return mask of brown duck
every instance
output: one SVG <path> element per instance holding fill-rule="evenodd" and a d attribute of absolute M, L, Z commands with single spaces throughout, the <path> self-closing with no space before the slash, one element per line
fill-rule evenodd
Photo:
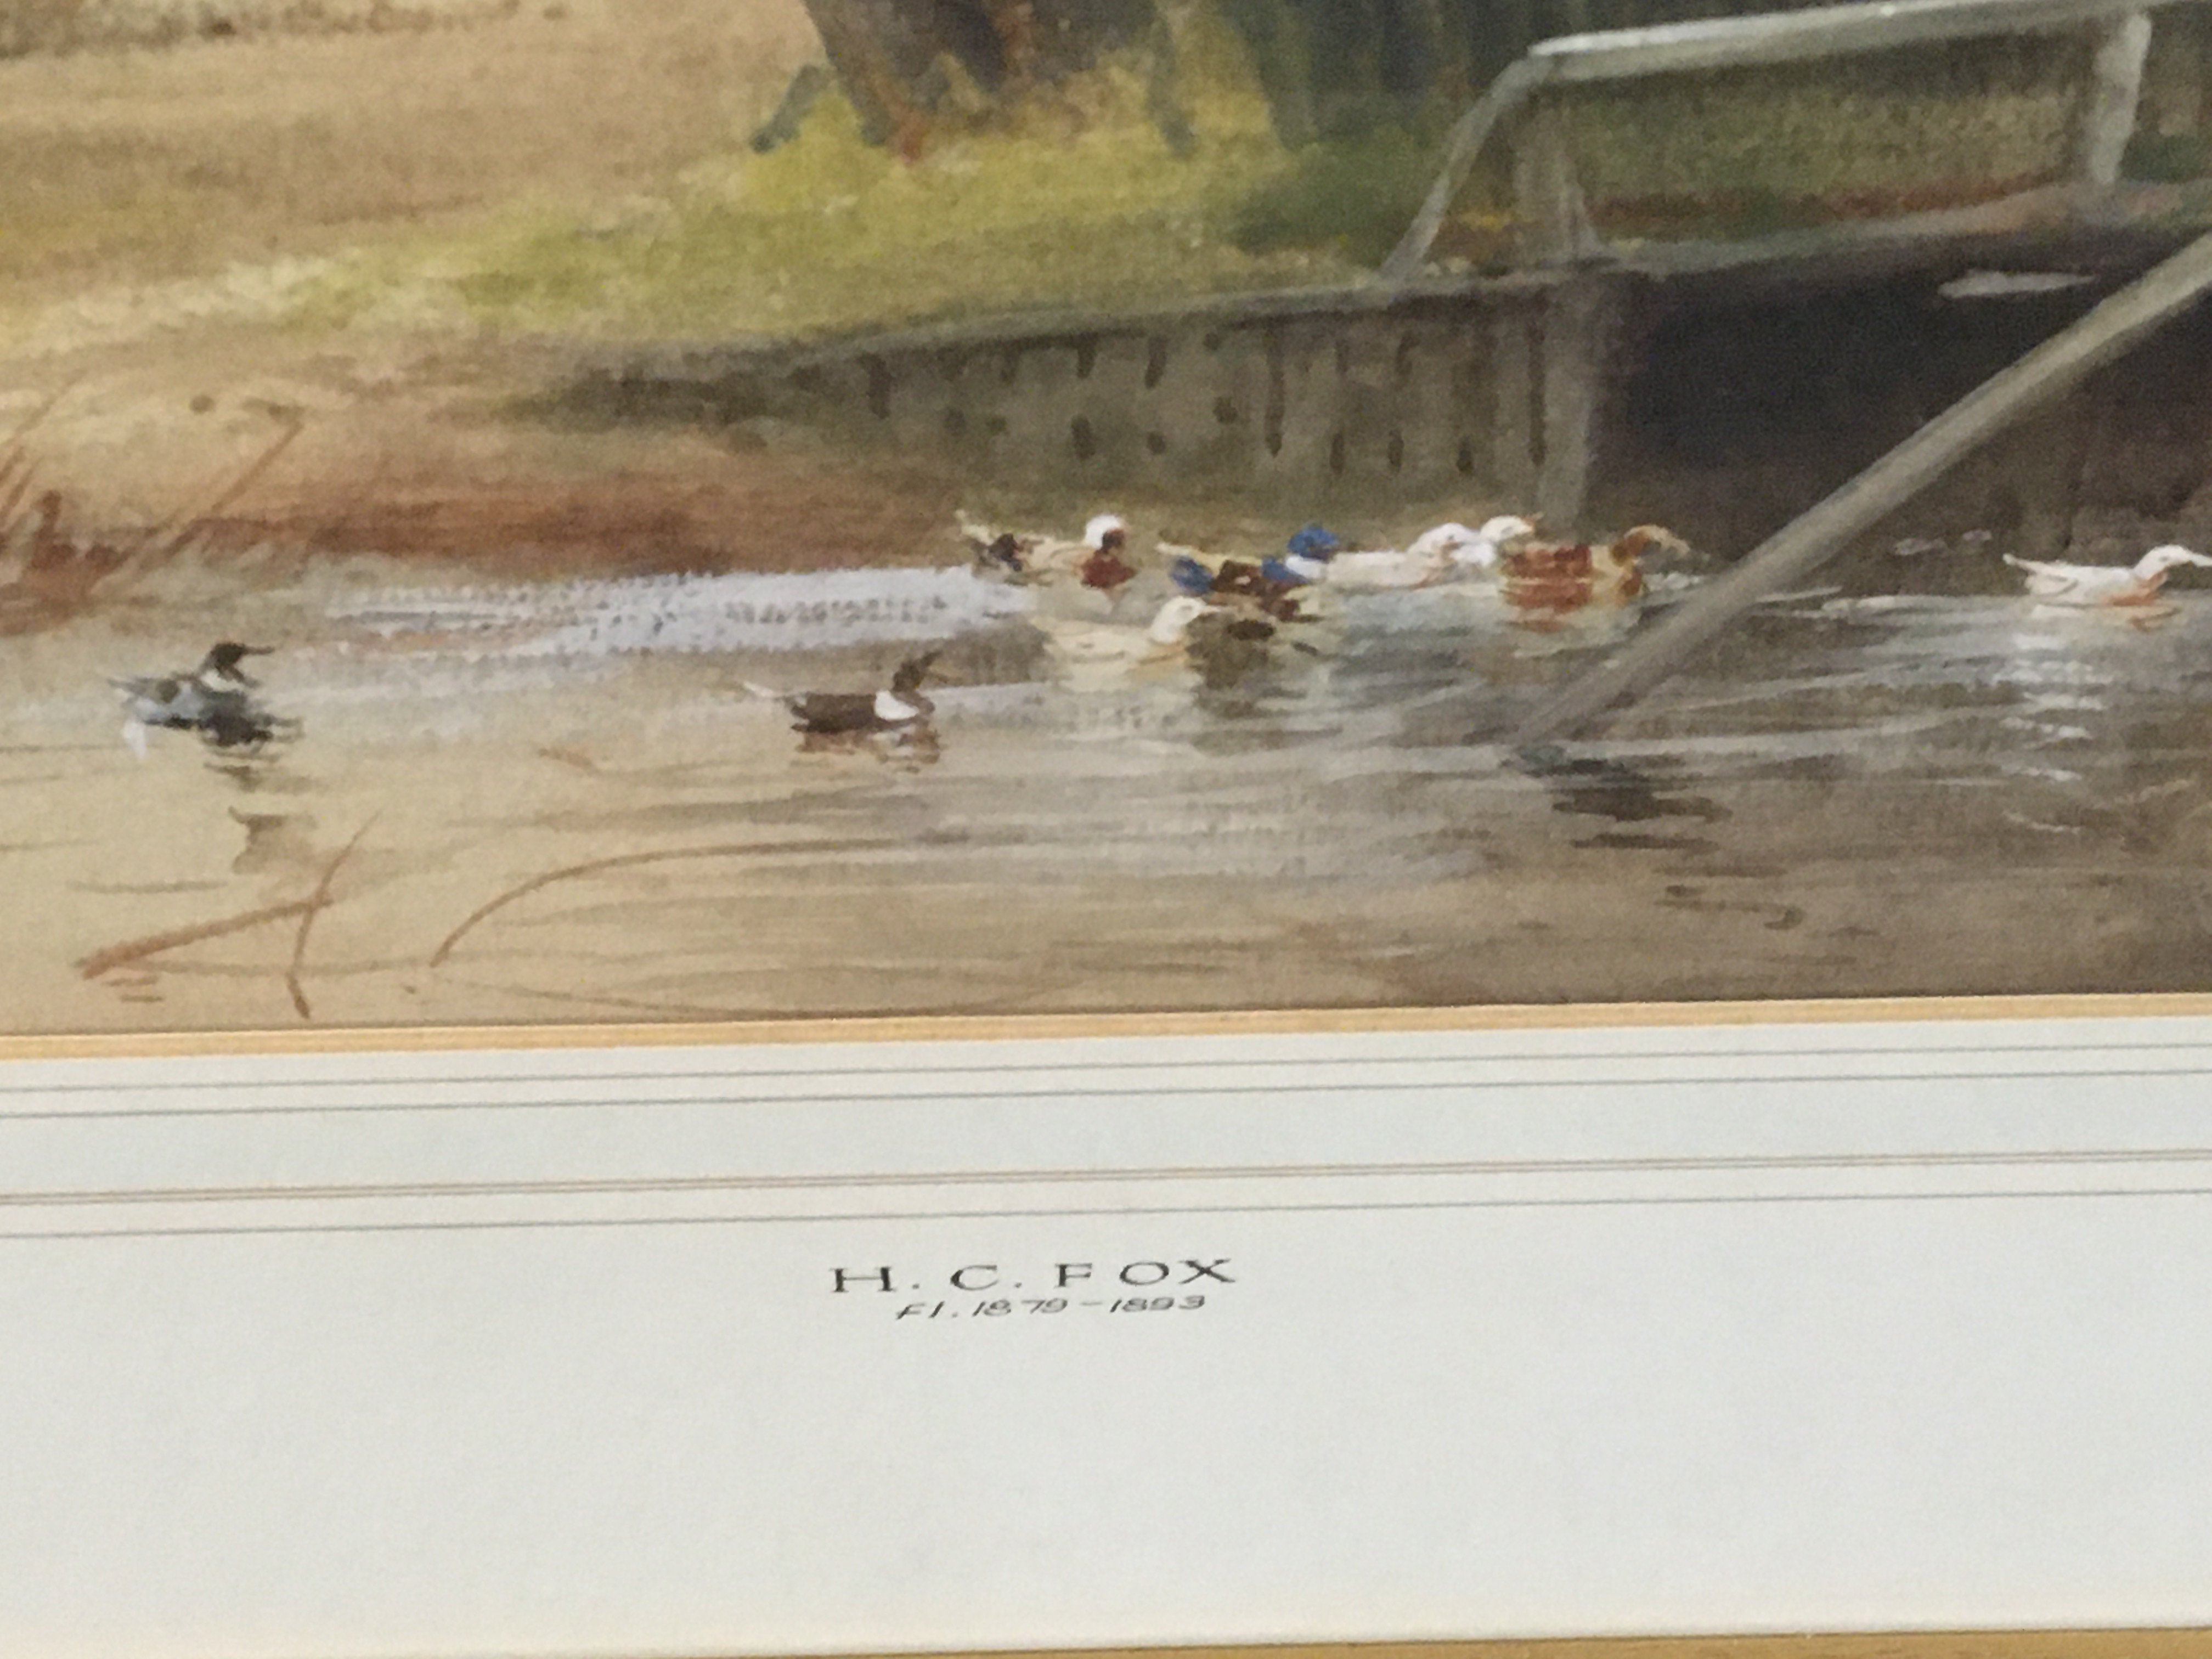
<path fill-rule="evenodd" d="M 1646 591 L 1639 561 L 1655 549 L 1682 550 L 1680 539 L 1662 527 L 1648 525 L 1633 527 L 1609 544 L 1528 544 L 1501 552 L 1498 567 L 1502 595 L 1526 624 L 1540 627 L 1555 626 L 1574 612 L 1591 608 L 1618 609 L 1636 603 Z"/>

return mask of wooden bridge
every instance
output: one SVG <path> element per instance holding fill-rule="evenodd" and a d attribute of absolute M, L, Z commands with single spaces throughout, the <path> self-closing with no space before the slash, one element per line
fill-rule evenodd
<path fill-rule="evenodd" d="M 1376 276 L 1352 287 L 1210 297 L 1143 313 L 1010 316 L 827 341 L 659 350 L 605 364 L 574 396 L 591 410 L 794 425 L 852 442 L 936 456 L 980 485 L 1046 478 L 1073 491 L 1237 492 L 1286 505 L 1357 499 L 1513 502 L 1573 525 L 1633 468 L 1654 401 L 1638 388 L 1703 349 L 1728 356 L 1761 316 L 1798 316 L 1799 326 L 1767 329 L 1797 351 L 1741 361 L 1741 377 L 1865 378 L 1884 318 L 1977 265 L 2070 271 L 2088 280 L 2042 306 L 2009 308 L 1981 337 L 1970 328 L 1887 345 L 1899 392 L 1817 415 L 1846 472 L 1899 438 L 1896 405 L 1924 417 L 2197 233 L 2166 189 L 2127 185 L 2119 175 L 2136 116 L 2155 13 L 2202 0 L 1890 0 L 1549 40 L 1507 68 L 1454 129 L 1422 213 Z M 1972 204 L 1757 236 L 1613 246 L 1599 233 L 1583 194 L 1564 112 L 1582 88 L 1724 69 L 1749 71 L 1994 38 L 2077 39 L 2082 74 L 2074 134 L 2062 175 Z M 1469 175 L 1496 143 L 1510 146 L 1516 244 L 1499 266 L 1480 272 L 1438 269 L 1430 253 Z M 1836 481 L 1809 478 L 1796 489 L 1768 484 L 1757 511 L 1782 522 Z M 1771 522 L 1719 527 L 1724 537 L 1765 533 Z"/>

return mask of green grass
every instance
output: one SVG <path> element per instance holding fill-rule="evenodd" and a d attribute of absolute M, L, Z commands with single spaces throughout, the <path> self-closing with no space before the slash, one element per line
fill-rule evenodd
<path fill-rule="evenodd" d="M 1194 118 L 1196 146 L 1179 155 L 1147 123 L 1141 83 L 1111 69 L 1080 86 L 1081 106 L 1033 106 L 1004 128 L 950 139 L 914 164 L 864 143 L 851 107 L 833 94 L 820 100 L 793 143 L 762 156 L 737 141 L 612 214 L 561 204 L 514 206 L 466 231 L 365 256 L 316 289 L 299 319 L 319 326 L 382 313 L 453 313 L 494 331 L 636 338 L 811 334 L 1024 308 L 1109 308 L 1197 293 L 1347 282 L 1374 268 L 1404 230 L 1432 175 L 1437 133 L 1384 127 L 1360 138 L 1285 150 L 1239 49 L 1216 40 L 1186 53 L 1184 98 Z M 1889 211 L 1986 180 L 2008 185 L 2063 165 L 2075 95 L 2068 63 L 2042 51 L 1973 62 L 1893 64 L 1844 77 L 1825 69 L 1692 77 L 1585 94 L 1569 112 L 1578 163 L 1594 207 L 1626 204 L 1632 235 L 1638 203 L 1663 204 L 1653 224 L 1664 234 L 1745 235 L 1819 222 L 1834 212 Z M 1493 155 L 1463 204 L 1466 222 L 1498 229 L 1506 170 Z M 2146 165 L 2200 165 L 2178 149 Z"/>
<path fill-rule="evenodd" d="M 608 219 L 556 208 L 517 210 L 459 239 L 361 262 L 318 289 L 305 314 L 313 322 L 341 322 L 387 302 L 391 293 L 432 269 L 477 322 L 500 329 L 638 337 L 805 332 L 1030 306 L 1112 306 L 1185 293 L 1349 279 L 1367 250 L 1360 239 L 1304 234 L 1329 221 L 1330 202 L 1311 205 L 1313 161 L 1290 156 L 1273 139 L 1258 96 L 1232 88 L 1207 98 L 1198 118 L 1195 152 L 1178 155 L 1143 118 L 1141 89 L 1109 76 L 1089 111 L 1033 111 L 1023 127 L 954 139 L 913 165 L 863 143 L 851 106 L 833 94 L 820 100 L 795 141 L 764 156 L 736 148 L 690 167 L 659 195 Z M 1322 196 L 1346 185 L 1323 179 Z"/>
<path fill-rule="evenodd" d="M 1717 198 L 1773 199 L 1897 192 L 1978 179 L 2007 181 L 2064 167 L 2080 94 L 2070 64 L 2054 54 L 1973 54 L 1963 49 L 1949 60 L 1933 55 L 1866 62 L 1851 73 L 1825 65 L 1711 74 L 1638 82 L 1575 100 L 1569 120 L 1586 188 L 1596 198 L 1637 198 L 1710 193 Z"/>
<path fill-rule="evenodd" d="M 1330 250 L 1350 264 L 1370 269 L 1380 264 L 1405 233 L 1435 176 L 1438 144 L 1435 137 L 1381 127 L 1361 139 L 1318 143 L 1290 155 L 1274 176 L 1255 186 L 1237 204 L 1223 227 L 1228 240 L 1247 252 L 1260 253 L 1294 248 Z"/>

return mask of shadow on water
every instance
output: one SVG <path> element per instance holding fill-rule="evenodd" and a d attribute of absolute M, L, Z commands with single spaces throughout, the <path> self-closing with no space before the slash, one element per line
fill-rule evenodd
<path fill-rule="evenodd" d="M 1556 745 L 1533 745 L 1516 751 L 1510 764 L 1545 785 L 1553 795 L 1553 810 L 1556 813 L 1601 817 L 1615 823 L 1642 824 L 1682 818 L 1711 824 L 1728 819 L 1730 812 L 1708 796 L 1669 791 L 1654 768 L 1639 768 L 1617 759 L 1571 756 Z M 1715 851 L 1717 843 L 1704 837 L 1631 830 L 1602 830 L 1575 843 L 1577 848 L 1696 853 Z"/>
<path fill-rule="evenodd" d="M 797 751 L 803 755 L 866 756 L 890 767 L 915 770 L 937 763 L 942 756 L 942 741 L 933 722 L 927 719 L 890 732 L 836 732 L 802 731 L 798 734 Z"/>

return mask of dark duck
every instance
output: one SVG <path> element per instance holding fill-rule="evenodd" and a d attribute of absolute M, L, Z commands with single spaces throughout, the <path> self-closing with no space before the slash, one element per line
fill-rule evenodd
<path fill-rule="evenodd" d="M 147 733 L 153 728 L 196 732 L 211 749 L 257 751 L 289 729 L 289 724 L 270 714 L 253 696 L 259 684 L 241 665 L 246 656 L 267 653 L 267 649 L 225 641 L 214 646 L 194 670 L 167 675 L 112 679 L 125 709 L 125 740 L 142 760 L 147 755 Z"/>
<path fill-rule="evenodd" d="M 920 689 L 937 656 L 934 651 L 904 660 L 892 676 L 887 689 L 874 692 L 817 692 L 785 693 L 748 684 L 747 690 L 755 696 L 781 702 L 793 717 L 793 729 L 812 738 L 854 738 L 903 734 L 922 726 L 933 711 L 933 703 Z"/>

